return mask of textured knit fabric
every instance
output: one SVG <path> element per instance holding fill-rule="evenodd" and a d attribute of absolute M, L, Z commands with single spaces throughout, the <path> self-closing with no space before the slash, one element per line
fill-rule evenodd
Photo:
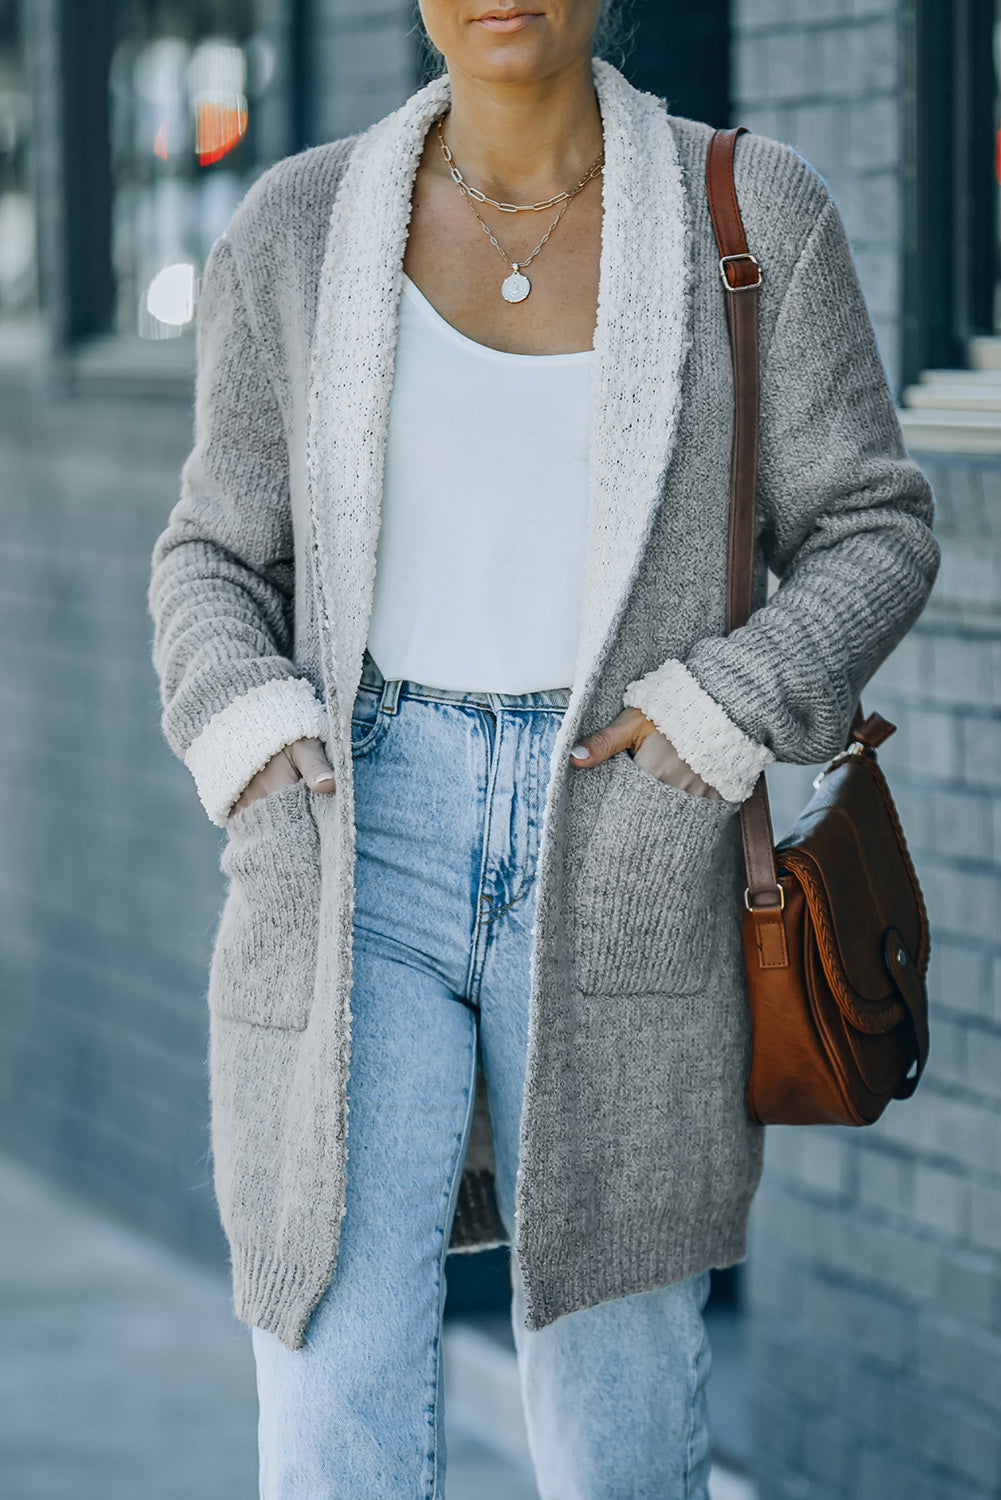
<path fill-rule="evenodd" d="M 405 278 L 400 313 L 368 646 L 384 675 L 450 688 L 526 692 L 571 683 L 582 601 L 588 499 L 588 430 L 591 351 L 544 355 L 498 351 L 468 338 L 447 323 L 409 278 Z"/>
<path fill-rule="evenodd" d="M 751 249 L 764 266 L 761 311 L 764 385 L 756 610 L 744 628 L 723 637 L 732 396 L 725 310 L 703 178 L 710 126 L 675 116 L 603 62 L 594 64 L 605 137 L 604 211 L 591 395 L 590 503 L 584 601 L 571 698 L 552 752 L 538 860 L 529 1046 L 516 1201 L 516 1243 L 525 1284 L 526 1325 L 744 1258 L 748 1209 L 762 1171 L 763 1133 L 746 1110 L 750 1041 L 742 943 L 738 803 L 769 759 L 816 763 L 842 747 L 861 688 L 922 611 L 939 564 L 930 487 L 904 445 L 841 219 L 824 180 L 787 145 L 750 133 L 736 147 L 736 184 Z M 319 146 L 277 163 L 254 184 L 211 251 L 200 292 L 194 446 L 182 472 L 181 497 L 155 547 L 150 595 L 167 739 L 194 772 L 209 816 L 228 830 L 231 880 L 209 977 L 212 1140 L 216 1193 L 232 1253 L 236 1314 L 298 1348 L 307 1319 L 334 1272 L 351 1155 L 345 1092 L 349 1062 L 354 830 L 350 721 L 368 629 L 410 191 L 427 131 L 450 96 L 442 76 L 360 137 Z M 618 715 L 625 697 L 638 703 L 725 799 L 699 798 L 661 783 L 623 755 L 585 771 L 570 764 L 570 747 Z M 319 714 L 339 790 L 281 811 L 268 798 L 227 817 L 237 791 L 274 750 L 317 727 Z M 452 1236 L 456 1247 L 497 1241 L 485 1121 L 475 1169 L 464 1175 Z M 781 582 L 767 598 L 767 565 Z"/>

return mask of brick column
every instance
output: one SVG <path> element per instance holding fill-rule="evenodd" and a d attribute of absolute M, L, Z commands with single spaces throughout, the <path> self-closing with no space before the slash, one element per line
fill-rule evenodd
<path fill-rule="evenodd" d="M 793 145 L 826 179 L 844 218 L 884 360 L 894 387 L 900 381 L 902 243 L 903 230 L 902 187 L 906 167 L 903 123 L 906 107 L 902 0 L 735 0 L 732 42 L 734 122 Z"/>

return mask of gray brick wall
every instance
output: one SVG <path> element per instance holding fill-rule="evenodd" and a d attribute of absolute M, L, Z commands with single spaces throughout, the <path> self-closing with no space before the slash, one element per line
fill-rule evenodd
<path fill-rule="evenodd" d="M 884 361 L 895 389 L 899 387 L 901 348 L 902 201 L 905 166 L 902 132 L 904 85 L 902 53 L 902 0 L 734 0 L 732 48 L 734 122 L 791 144 L 824 176 L 837 200 L 848 231 Z"/>
<path fill-rule="evenodd" d="M 932 923 L 932 1047 L 926 1075 L 914 1100 L 894 1105 L 870 1128 L 774 1128 L 768 1131 L 765 1174 L 755 1204 L 747 1274 L 750 1368 L 762 1500 L 988 1500 L 1001 1494 L 1001 468 L 998 459 L 919 454 L 936 491 L 944 563 L 929 609 L 872 683 L 865 700 L 900 725 L 880 755 L 890 777 L 929 905 Z M 822 173 L 840 205 L 891 383 L 899 388 L 904 191 L 907 178 L 905 34 L 911 7 L 898 0 L 736 0 L 733 44 L 734 120 L 793 144 Z M 780 833 L 808 795 L 813 769 L 781 767 L 770 778 Z"/>
<path fill-rule="evenodd" d="M 176 496 L 179 471 L 191 439 L 187 402 L 27 402 L 7 393 L 0 402 L 0 535 L 0 997 L 0 1144 L 175 1244 L 212 1258 L 223 1255 L 207 1162 L 204 988 L 211 937 L 222 896 L 218 833 L 202 814 L 189 777 L 162 742 L 145 598 L 151 547 Z"/>
<path fill-rule="evenodd" d="M 931 1054 L 925 1076 L 914 1100 L 892 1104 L 877 1125 L 860 1130 L 822 1127 L 769 1129 L 763 1183 L 754 1206 L 747 1286 L 761 1500 L 993 1500 L 1001 1489 L 1001 463 L 928 454 L 919 457 L 935 488 L 944 558 L 940 580 L 923 618 L 877 675 L 865 699 L 901 726 L 882 752 L 933 919 Z M 806 794 L 810 772 L 784 768 L 773 779 L 778 824 L 787 825 Z"/>
<path fill-rule="evenodd" d="M 150 551 L 178 491 L 179 472 L 191 441 L 191 401 L 72 396 L 54 367 L 33 402 L 6 388 L 0 397 L 0 888 L 0 1145 L 173 1244 L 220 1263 L 226 1253 L 212 1192 L 208 1137 L 205 992 L 208 960 L 224 890 L 218 864 L 221 835 L 206 821 L 189 776 L 162 741 L 146 604 Z M 362 128 L 398 104 L 417 83 L 410 0 L 315 0 L 306 55 L 315 142 Z M 64 320 L 60 268 L 68 250 L 60 232 L 58 126 L 61 104 L 54 94 L 55 8 L 28 6 L 32 90 L 45 127 L 37 133 L 33 167 L 38 195 L 45 309 L 58 339 Z M 288 150 L 292 100 L 265 120 L 265 147 L 275 156 Z M 278 0 L 264 0 L 261 18 L 278 44 L 285 41 L 291 11 Z M 295 86 L 286 66 L 282 88 Z"/>

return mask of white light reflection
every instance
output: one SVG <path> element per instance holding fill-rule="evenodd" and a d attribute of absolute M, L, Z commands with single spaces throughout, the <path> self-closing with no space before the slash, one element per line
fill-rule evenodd
<path fill-rule="evenodd" d="M 179 261 L 161 268 L 152 279 L 140 300 L 139 311 L 139 334 L 146 338 L 178 337 L 195 316 L 196 266 L 188 261 Z"/>

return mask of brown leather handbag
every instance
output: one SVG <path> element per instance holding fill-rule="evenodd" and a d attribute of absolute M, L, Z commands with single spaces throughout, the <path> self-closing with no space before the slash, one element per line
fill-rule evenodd
<path fill-rule="evenodd" d="M 815 793 L 788 835 L 775 847 L 764 775 L 740 810 L 746 881 L 743 934 L 752 1026 L 752 1052 L 748 1100 L 751 1117 L 760 1124 L 873 1124 L 891 1100 L 911 1097 L 924 1069 L 929 1047 L 926 977 L 930 935 L 923 897 L 876 749 L 896 728 L 876 713 L 866 718 L 858 706 L 845 750 L 833 758 L 814 781 Z M 715 131 L 707 152 L 706 182 L 723 283 L 733 365 L 734 421 L 728 549 L 727 630 L 746 622 L 752 608 L 756 527 L 759 409 L 758 293 L 762 269 L 748 250 L 732 173 L 736 141 L 747 127 Z"/>

